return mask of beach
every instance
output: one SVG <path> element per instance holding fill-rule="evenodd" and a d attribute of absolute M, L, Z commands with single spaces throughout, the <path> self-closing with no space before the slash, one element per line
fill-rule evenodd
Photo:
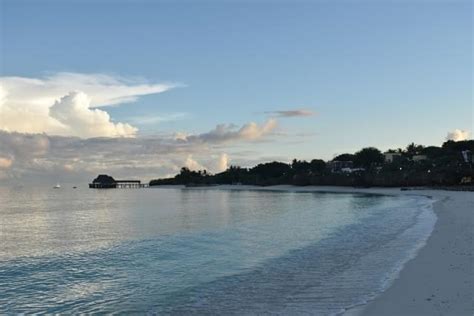
<path fill-rule="evenodd" d="M 360 188 L 338 187 L 297 187 L 284 185 L 259 188 L 261 190 L 303 191 L 326 192 L 352 192 L 397 195 L 423 195 L 432 197 L 435 201 L 434 208 L 437 218 L 434 229 L 426 244 L 413 259 L 406 264 L 398 277 L 388 289 L 379 296 L 365 305 L 359 306 L 347 311 L 345 315 L 474 315 L 474 267 L 473 244 L 474 192 L 467 192 L 436 190 L 412 190 L 402 191 L 398 188 Z M 241 186 L 228 186 L 233 189 L 245 189 L 251 187 Z"/>
<path fill-rule="evenodd" d="M 433 206 L 438 219 L 433 232 L 426 245 L 421 250 L 415 259 L 407 263 L 399 277 L 390 288 L 374 301 L 359 311 L 359 315 L 474 315 L 474 295 L 473 286 L 474 282 L 473 259 L 473 227 L 474 193 L 465 192 L 431 191 L 421 192 L 431 195 L 437 200 Z M 415 192 L 404 192 L 410 194 Z"/>

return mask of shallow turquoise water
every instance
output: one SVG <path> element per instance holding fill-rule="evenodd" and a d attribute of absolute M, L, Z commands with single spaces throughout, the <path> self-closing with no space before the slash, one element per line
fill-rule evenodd
<path fill-rule="evenodd" d="M 403 264 L 413 256 L 429 235 L 435 222 L 430 200 L 422 197 L 399 197 L 345 194 L 185 189 L 98 190 L 65 189 L 0 189 L 0 313 L 74 313 L 109 312 L 163 314 L 257 314 L 266 313 L 289 314 L 333 314 L 374 297 L 391 282 Z"/>

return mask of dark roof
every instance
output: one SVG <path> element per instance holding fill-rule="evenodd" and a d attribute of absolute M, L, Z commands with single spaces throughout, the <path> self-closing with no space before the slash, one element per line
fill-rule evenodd
<path fill-rule="evenodd" d="M 97 178 L 93 180 L 93 183 L 100 183 L 104 184 L 112 183 L 116 183 L 116 181 L 113 177 L 103 174 L 100 175 L 99 174 Z"/>

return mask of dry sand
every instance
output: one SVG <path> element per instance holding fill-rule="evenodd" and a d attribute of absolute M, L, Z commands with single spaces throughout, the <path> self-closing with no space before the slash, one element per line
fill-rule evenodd
<path fill-rule="evenodd" d="M 354 192 L 399 195 L 426 195 L 435 198 L 434 210 L 438 218 L 433 231 L 425 246 L 421 249 L 416 257 L 405 265 L 399 276 L 387 290 L 374 300 L 363 306 L 347 311 L 346 315 L 474 315 L 474 257 L 473 253 L 474 211 L 474 192 L 464 192 L 433 190 L 424 190 L 402 191 L 396 188 L 373 188 L 365 189 L 341 187 L 297 187 L 284 185 L 268 187 L 234 186 L 223 186 L 219 188 L 295 191 L 342 192 Z"/>

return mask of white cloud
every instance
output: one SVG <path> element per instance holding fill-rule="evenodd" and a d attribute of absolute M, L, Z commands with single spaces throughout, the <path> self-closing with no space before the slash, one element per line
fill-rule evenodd
<path fill-rule="evenodd" d="M 7 93 L 5 87 L 4 89 L 2 85 L 0 85 L 0 112 L 6 100 Z"/>
<path fill-rule="evenodd" d="M 110 173 L 119 177 L 140 177 L 144 180 L 157 177 L 176 174 L 183 165 L 195 170 L 204 169 L 214 172 L 225 170 L 228 166 L 229 158 L 222 147 L 235 143 L 252 142 L 276 135 L 277 122 L 273 117 L 261 124 L 250 122 L 239 127 L 232 124 L 220 124 L 210 131 L 199 134 L 180 133 L 173 136 L 161 136 L 132 138 L 138 129 L 126 123 L 114 122 L 103 107 L 131 101 L 142 95 L 163 92 L 175 85 L 155 85 L 108 75 L 61 73 L 39 78 L 9 77 L 0 77 L 0 178 L 15 179 L 22 183 L 30 182 L 31 179 L 52 179 L 56 182 L 58 177 L 69 177 L 86 181 L 98 173 Z M 162 117 L 134 117 L 141 124 L 152 124 L 159 121 L 181 119 L 187 114 L 176 113 Z"/>
<path fill-rule="evenodd" d="M 114 76 L 103 74 L 89 74 L 62 72 L 38 78 L 16 77 L 0 77 L 0 84 L 8 91 L 12 102 L 49 106 L 57 99 L 71 91 L 76 90 L 82 91 L 91 97 L 92 103 L 94 107 L 106 106 L 135 101 L 137 96 L 160 93 L 180 85 L 176 84 L 151 84 L 147 83 L 142 80 L 130 79 L 118 76 Z"/>
<path fill-rule="evenodd" d="M 219 157 L 217 167 L 217 172 L 222 172 L 228 169 L 229 158 L 227 154 L 226 153 L 222 153 Z"/>
<path fill-rule="evenodd" d="M 454 131 L 448 132 L 447 137 L 446 135 L 446 140 L 460 141 L 469 139 L 470 133 L 469 131 L 465 130 L 455 129 Z"/>
<path fill-rule="evenodd" d="M 172 113 L 155 116 L 133 116 L 127 119 L 130 121 L 135 124 L 147 125 L 148 124 L 156 124 L 164 122 L 168 122 L 181 120 L 189 116 L 189 113 L 178 112 L 176 113 Z"/>
<path fill-rule="evenodd" d="M 38 180 L 57 182 L 67 176 L 84 182 L 99 173 L 109 173 L 122 177 L 139 177 L 148 179 L 169 174 L 175 174 L 184 163 L 183 157 L 195 154 L 207 164 L 212 160 L 206 161 L 206 157 L 210 156 L 207 152 L 205 146 L 195 146 L 191 144 L 182 145 L 166 138 L 94 138 L 84 139 L 76 137 L 51 136 L 44 134 L 28 134 L 0 131 L 0 178 L 22 179 L 22 183 Z"/>
<path fill-rule="evenodd" d="M 270 134 L 277 126 L 277 121 L 273 118 L 266 121 L 264 124 L 260 125 L 254 122 L 247 123 L 240 128 L 232 124 L 220 124 L 216 126 L 216 128 L 206 133 L 195 135 L 188 135 L 181 133 L 177 134 L 175 138 L 185 142 L 218 143 L 224 143 L 232 141 L 251 141 L 259 139 Z"/>
<path fill-rule="evenodd" d="M 109 173 L 118 177 L 137 177 L 143 180 L 149 180 L 153 178 L 173 175 L 179 172 L 182 165 L 194 170 L 200 170 L 205 169 L 211 172 L 219 172 L 227 168 L 229 161 L 228 155 L 222 152 L 222 143 L 249 141 L 255 140 L 257 136 L 264 137 L 275 127 L 273 122 L 260 125 L 253 123 L 246 124 L 240 128 L 234 127 L 217 137 L 207 137 L 202 135 L 214 135 L 219 128 L 190 138 L 184 134 L 181 139 L 170 136 L 162 136 L 131 138 L 122 137 L 114 138 L 107 137 L 93 138 L 83 138 L 67 136 L 55 136 L 44 134 L 29 134 L 14 132 L 0 131 L 0 158 L 4 158 L 1 162 L 0 178 L 17 179 L 21 184 L 35 180 L 56 182 L 68 177 L 73 180 L 84 182 L 100 173 Z M 56 109 L 58 115 L 65 115 L 64 121 L 68 122 L 69 112 L 61 113 L 62 109 Z M 81 102 L 73 99 L 76 95 L 62 102 Z M 91 109 L 83 110 L 87 118 Z M 83 120 L 73 124 L 83 124 Z M 72 116 L 76 120 L 77 115 Z"/>
<path fill-rule="evenodd" d="M 206 168 L 195 160 L 193 159 L 192 155 L 188 155 L 184 163 L 184 166 L 193 171 L 202 170 L 206 169 Z"/>
<path fill-rule="evenodd" d="M 119 136 L 130 137 L 135 136 L 137 129 L 128 124 L 111 122 L 109 114 L 103 110 L 90 108 L 90 98 L 85 94 L 81 92 L 71 92 L 54 103 L 54 104 L 49 110 L 50 117 L 58 121 L 60 125 L 55 130 L 54 134 L 58 135 L 77 136 L 86 138 L 99 136 L 104 137 L 115 137 Z"/>
<path fill-rule="evenodd" d="M 0 77 L 0 129 L 25 133 L 44 133 L 53 134 L 59 132 L 69 131 L 68 135 L 80 136 L 83 131 L 77 131 L 73 128 L 67 126 L 56 119 L 51 117 L 49 109 L 61 98 L 67 95 L 72 91 L 81 91 L 90 97 L 89 108 L 113 105 L 135 101 L 139 96 L 163 92 L 177 86 L 176 84 L 150 84 L 140 80 L 134 80 L 102 74 L 59 73 L 39 78 L 13 77 Z M 104 135 L 98 134 L 94 136 L 110 136 L 107 128 Z M 127 128 L 123 125 L 124 133 Z"/>

